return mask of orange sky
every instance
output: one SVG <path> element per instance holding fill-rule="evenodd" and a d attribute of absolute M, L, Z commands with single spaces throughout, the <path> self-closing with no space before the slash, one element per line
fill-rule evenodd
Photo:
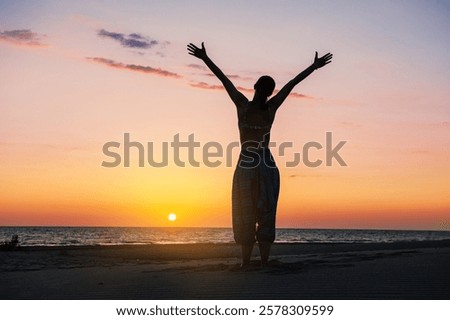
<path fill-rule="evenodd" d="M 132 139 L 142 143 L 155 142 L 156 158 L 161 158 L 161 142 L 171 141 L 178 132 L 183 141 L 192 133 L 201 145 L 214 140 L 224 146 L 238 139 L 236 112 L 225 92 L 199 61 L 186 53 L 186 43 L 204 41 L 209 55 L 250 99 L 252 85 L 261 74 L 270 74 L 276 79 L 278 89 L 312 62 L 316 50 L 321 54 L 331 51 L 334 55 L 333 63 L 316 72 L 298 86 L 279 111 L 272 132 L 272 141 L 279 143 L 292 141 L 295 152 L 301 152 L 305 142 L 316 141 L 325 145 L 325 132 L 332 132 L 334 142 L 347 141 L 340 154 L 348 165 L 310 168 L 302 164 L 292 168 L 286 167 L 284 158 L 274 151 L 282 179 L 277 226 L 307 228 L 362 228 L 450 230 L 450 132 L 449 51 L 447 6 L 439 2 L 428 4 L 412 1 L 407 4 L 380 3 L 354 5 L 332 2 L 317 4 L 286 1 L 282 7 L 269 2 L 239 4 L 218 4 L 205 6 L 199 1 L 175 5 L 170 1 L 149 4 L 144 2 L 71 4 L 43 0 L 38 7 L 13 2 L 1 5 L 0 48 L 0 192 L 0 225 L 189 226 L 219 227 L 231 225 L 231 180 L 238 153 L 234 150 L 233 167 L 176 167 L 172 161 L 166 168 L 138 167 L 135 153 L 130 167 L 104 168 L 101 162 L 111 160 L 102 153 L 102 146 L 109 141 L 123 142 L 123 133 L 130 133 Z M 325 157 L 322 150 L 311 152 L 312 158 Z M 177 214 L 176 222 L 168 222 L 167 215 L 172 212 Z"/>

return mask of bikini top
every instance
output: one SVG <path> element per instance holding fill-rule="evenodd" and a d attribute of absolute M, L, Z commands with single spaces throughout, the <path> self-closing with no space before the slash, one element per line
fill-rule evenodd
<path fill-rule="evenodd" d="M 266 130 L 270 131 L 272 125 L 272 121 L 270 119 L 270 115 L 268 110 L 263 110 L 264 114 L 263 114 L 267 124 L 265 125 L 252 125 L 248 123 L 247 122 L 247 114 L 249 110 L 249 106 L 247 103 L 246 109 L 244 112 L 242 117 L 240 117 L 238 124 L 239 129 L 244 128 L 248 129 L 261 130 Z"/>

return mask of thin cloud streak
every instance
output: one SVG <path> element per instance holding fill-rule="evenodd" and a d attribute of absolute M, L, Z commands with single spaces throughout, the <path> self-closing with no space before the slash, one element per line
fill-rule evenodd
<path fill-rule="evenodd" d="M 294 98 L 309 99 L 314 99 L 314 97 L 303 94 L 298 93 L 294 92 L 291 92 L 289 96 Z M 280 90 L 278 90 L 274 93 L 276 93 Z"/>
<path fill-rule="evenodd" d="M 209 90 L 224 90 L 224 87 L 221 85 L 212 85 L 205 82 L 193 82 L 189 83 L 189 85 L 194 88 Z M 314 99 L 314 97 L 294 92 L 291 92 L 289 96 L 294 98 L 309 99 Z M 254 92 L 254 88 L 249 88 L 238 86 L 237 85 L 236 89 L 242 92 L 252 93 Z M 277 90 L 273 93 L 275 94 L 280 91 L 278 90 Z"/>
<path fill-rule="evenodd" d="M 220 85 L 213 85 L 203 82 L 193 82 L 189 84 L 192 87 L 201 89 L 212 90 L 224 90 L 224 87 Z"/>
<path fill-rule="evenodd" d="M 234 75 L 226 75 L 228 78 L 233 79 L 250 80 L 252 80 L 252 78 L 248 77 L 243 77 L 238 75 L 232 74 Z M 210 77 L 217 77 L 214 74 L 210 73 L 206 73 L 202 75 L 204 75 Z"/>
<path fill-rule="evenodd" d="M 340 125 L 346 127 L 354 128 L 355 127 L 361 127 L 361 125 L 354 122 L 348 121 L 343 121 L 339 122 Z"/>
<path fill-rule="evenodd" d="M 253 93 L 255 91 L 253 90 L 255 89 L 242 87 L 240 86 L 235 87 L 240 91 L 243 92 Z"/>
<path fill-rule="evenodd" d="M 199 70 L 205 71 L 208 69 L 204 66 L 199 64 L 192 63 L 192 64 L 185 65 L 189 68 Z M 232 75 L 227 74 L 226 76 L 231 79 L 251 80 L 253 80 L 253 78 L 251 77 L 243 77 L 239 75 L 235 74 L 230 74 Z M 214 77 L 216 76 L 212 73 L 208 72 L 209 73 L 202 73 L 201 75 L 210 77 Z"/>
<path fill-rule="evenodd" d="M 86 57 L 85 59 L 91 62 L 97 63 L 112 68 L 126 70 L 130 71 L 156 75 L 162 77 L 181 78 L 182 76 L 176 73 L 161 69 L 162 68 L 155 68 L 150 66 L 146 66 L 131 64 L 126 64 L 109 59 L 100 57 Z"/>
<path fill-rule="evenodd" d="M 4 42 L 10 44 L 21 46 L 34 47 L 47 47 L 46 43 L 41 42 L 41 38 L 42 36 L 28 29 L 19 29 L 15 30 L 6 30 L 0 33 L 0 42 Z"/>
<path fill-rule="evenodd" d="M 205 66 L 197 64 L 191 63 L 193 64 L 188 64 L 187 67 L 194 69 L 203 70 L 207 70 Z"/>

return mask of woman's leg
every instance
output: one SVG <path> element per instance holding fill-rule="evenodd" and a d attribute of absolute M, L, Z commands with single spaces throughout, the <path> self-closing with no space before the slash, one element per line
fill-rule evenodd
<path fill-rule="evenodd" d="M 271 243 L 269 242 L 259 242 L 259 247 L 261 258 L 261 265 L 264 267 L 268 265 L 268 261 L 270 253 L 271 245 Z"/>
<path fill-rule="evenodd" d="M 234 238 L 237 244 L 240 244 L 242 257 L 242 266 L 249 266 L 255 240 L 256 228 L 256 200 L 255 196 L 257 189 L 257 185 L 258 171 L 253 168 L 245 168 L 238 166 L 235 171 L 233 178 L 232 199 L 232 219 Z"/>
<path fill-rule="evenodd" d="M 250 264 L 250 260 L 253 248 L 253 244 L 249 245 L 243 245 L 245 244 L 241 245 L 242 255 L 242 266 L 244 267 L 249 265 Z"/>

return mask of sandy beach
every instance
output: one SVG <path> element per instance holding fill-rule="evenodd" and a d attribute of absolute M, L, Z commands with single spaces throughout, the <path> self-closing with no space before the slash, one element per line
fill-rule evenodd
<path fill-rule="evenodd" d="M 13 251 L 0 251 L 0 299 L 7 299 L 450 299 L 450 241 L 421 241 L 421 242 L 330 244 L 277 244 L 273 245 L 271 265 L 267 268 L 261 269 L 258 262 L 258 251 L 255 247 L 251 269 L 243 271 L 239 267 L 239 247 L 231 244 L 203 244 L 61 247 L 22 247 Z"/>

